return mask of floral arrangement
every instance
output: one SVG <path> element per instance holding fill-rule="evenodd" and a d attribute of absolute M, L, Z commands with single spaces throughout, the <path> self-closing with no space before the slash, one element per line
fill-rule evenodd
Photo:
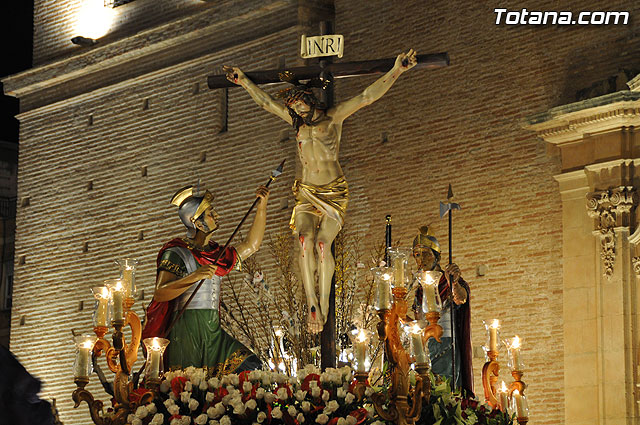
<path fill-rule="evenodd" d="M 361 425 L 382 425 L 386 423 L 377 416 L 369 398 L 375 389 L 367 386 L 364 399 L 359 400 L 354 392 L 355 382 L 351 368 L 328 369 L 321 373 L 315 366 L 309 365 L 298 371 L 297 378 L 270 371 L 250 371 L 218 377 L 208 377 L 209 370 L 190 367 L 186 369 L 167 372 L 156 397 L 151 403 L 138 407 L 134 414 L 129 415 L 128 422 L 134 425 L 189 425 L 229 425 L 233 424 L 262 425 Z M 430 403 L 424 406 L 419 423 L 439 425 L 460 424 L 513 425 L 513 419 L 499 411 L 450 391 L 447 382 L 441 382 L 432 391 Z M 146 389 L 140 388 L 131 394 L 131 401 L 138 401 Z"/>

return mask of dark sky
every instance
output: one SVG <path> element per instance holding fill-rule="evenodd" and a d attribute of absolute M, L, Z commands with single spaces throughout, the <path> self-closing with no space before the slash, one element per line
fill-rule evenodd
<path fill-rule="evenodd" d="M 0 78 L 9 75 L 17 73 L 31 67 L 32 57 L 33 11 L 33 0 L 6 0 L 0 2 L 0 15 L 2 22 L 0 26 L 1 53 L 0 58 Z M 17 99 L 2 95 L 0 99 L 0 140 L 18 142 L 18 122 L 14 117 L 18 112 L 19 108 Z M 0 95 L 4 91 L 0 90 Z"/>

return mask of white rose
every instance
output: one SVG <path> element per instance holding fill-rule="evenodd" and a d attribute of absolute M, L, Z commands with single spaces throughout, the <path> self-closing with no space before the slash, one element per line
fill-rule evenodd
<path fill-rule="evenodd" d="M 282 418 L 283 413 L 282 412 L 280 408 L 281 407 L 274 407 L 271 413 L 272 417 L 278 419 Z"/>
<path fill-rule="evenodd" d="M 187 381 L 185 384 L 184 390 L 190 392 L 193 390 L 193 386 L 191 381 Z"/>
<path fill-rule="evenodd" d="M 262 375 L 262 383 L 263 385 L 268 386 L 271 384 L 271 380 L 269 375 L 271 375 L 268 373 L 266 373 Z"/>
<path fill-rule="evenodd" d="M 276 373 L 275 379 L 278 384 L 282 384 L 288 381 L 288 376 L 280 373 L 278 373 L 277 375 Z"/>
<path fill-rule="evenodd" d="M 208 384 L 211 389 L 215 389 L 219 388 L 220 384 L 219 379 L 215 377 L 214 377 L 210 379 L 209 378 Z"/>
<path fill-rule="evenodd" d="M 351 415 L 348 415 L 346 418 L 347 425 L 355 425 L 357 422 L 357 418 Z"/>
<path fill-rule="evenodd" d="M 167 409 L 169 413 L 171 416 L 176 415 L 179 413 L 179 406 L 178 406 L 174 404 L 174 405 L 169 406 Z"/>
<path fill-rule="evenodd" d="M 347 393 L 346 397 L 345 398 L 345 403 L 347 404 L 351 404 L 355 399 L 355 395 L 352 393 Z"/>
<path fill-rule="evenodd" d="M 201 391 L 205 391 L 209 388 L 207 382 L 203 379 L 202 379 L 198 387 Z"/>
<path fill-rule="evenodd" d="M 162 425 L 164 422 L 164 415 L 160 413 L 156 413 L 150 423 L 150 425 Z"/>
<path fill-rule="evenodd" d="M 149 412 L 146 406 L 141 406 L 137 408 L 135 414 L 136 417 L 141 419 L 146 417 L 149 413 Z"/>
<path fill-rule="evenodd" d="M 261 371 L 257 370 L 256 370 L 249 372 L 249 379 L 252 381 L 260 381 L 261 379 Z"/>
<path fill-rule="evenodd" d="M 193 398 L 189 400 L 189 402 L 188 406 L 191 411 L 193 411 L 197 409 L 199 405 L 199 402 Z"/>
<path fill-rule="evenodd" d="M 337 425 L 346 425 L 346 419 L 344 418 L 339 418 L 337 422 Z"/>
<path fill-rule="evenodd" d="M 195 418 L 194 422 L 198 425 L 204 425 L 208 422 L 208 418 L 207 414 L 202 414 Z"/>
<path fill-rule="evenodd" d="M 311 393 L 314 398 L 316 398 L 320 397 L 321 393 L 321 389 L 320 388 L 316 386 L 317 387 L 313 387 Z"/>
<path fill-rule="evenodd" d="M 326 424 L 328 422 L 329 418 L 325 413 L 318 415 L 317 419 L 316 417 L 316 422 L 322 425 Z"/>
<path fill-rule="evenodd" d="M 127 422 L 132 422 L 133 420 L 134 418 L 135 420 L 135 415 L 133 414 L 129 414 L 127 417 Z"/>
<path fill-rule="evenodd" d="M 266 418 L 266 413 L 261 411 L 262 412 L 259 412 L 256 419 L 258 423 L 262 423 Z"/>
<path fill-rule="evenodd" d="M 147 409 L 150 415 L 151 414 L 156 414 L 157 412 L 157 408 L 155 404 L 153 403 L 149 403 L 151 404 L 147 405 Z"/>
<path fill-rule="evenodd" d="M 170 425 L 181 425 L 181 420 L 176 418 L 170 421 Z"/>
<path fill-rule="evenodd" d="M 260 400 L 261 399 L 263 398 L 266 392 L 264 388 L 260 387 L 259 387 L 256 392 L 256 398 Z"/>
<path fill-rule="evenodd" d="M 282 387 L 283 388 L 279 388 L 276 394 L 277 398 L 280 400 L 286 400 L 290 397 L 288 397 L 288 392 L 286 388 Z"/>
<path fill-rule="evenodd" d="M 217 412 L 215 408 L 213 407 L 209 407 L 206 412 L 207 416 L 212 419 L 216 419 L 221 415 L 217 415 Z"/>
<path fill-rule="evenodd" d="M 376 421 L 371 424 L 373 425 L 384 425 L 384 422 L 380 421 Z"/>
<path fill-rule="evenodd" d="M 328 373 L 326 372 L 325 372 L 320 375 L 320 382 L 322 383 L 326 383 L 330 382 L 330 378 Z"/>
<path fill-rule="evenodd" d="M 168 399 L 164 401 L 164 404 L 166 408 L 168 408 L 173 405 L 175 404 L 174 400 L 170 399 Z"/>
<path fill-rule="evenodd" d="M 299 423 L 301 423 L 305 422 L 305 417 L 303 413 L 299 413 L 296 418 Z"/>
<path fill-rule="evenodd" d="M 257 404 L 256 400 L 252 399 L 250 399 L 245 403 L 245 407 L 250 410 L 255 410 L 257 406 Z"/>
<path fill-rule="evenodd" d="M 287 410 L 287 412 L 292 418 L 296 416 L 298 412 L 297 412 L 296 408 L 292 405 L 290 405 Z"/>
<path fill-rule="evenodd" d="M 207 403 L 211 403 L 215 397 L 215 394 L 211 392 L 207 392 L 205 398 L 205 399 Z"/>
<path fill-rule="evenodd" d="M 249 392 L 251 391 L 253 387 L 251 383 L 249 381 L 245 381 L 243 384 L 243 391 L 245 392 Z"/>
<path fill-rule="evenodd" d="M 308 413 L 310 410 L 311 406 L 309 402 L 307 401 L 303 401 L 301 405 L 303 412 Z"/>
<path fill-rule="evenodd" d="M 364 407 L 366 411 L 367 409 L 367 415 L 369 418 L 373 418 L 375 413 L 375 409 L 374 409 L 373 405 L 367 404 Z"/>
<path fill-rule="evenodd" d="M 223 415 L 226 411 L 226 407 L 222 404 L 224 403 L 219 402 L 213 407 L 216 409 L 217 417 L 219 417 Z"/>
<path fill-rule="evenodd" d="M 365 394 L 368 398 L 369 397 L 374 393 L 374 391 L 372 387 L 367 387 L 365 390 Z"/>
<path fill-rule="evenodd" d="M 174 401 L 178 401 L 180 399 L 172 392 L 169 393 L 169 398 Z"/>
<path fill-rule="evenodd" d="M 180 420 L 181 425 L 189 425 L 191 422 L 191 417 L 189 416 L 182 416 L 181 421 Z"/>
<path fill-rule="evenodd" d="M 331 413 L 332 413 L 339 409 L 340 406 L 336 400 L 332 400 L 328 402 L 325 408 L 325 410 L 329 409 Z"/>
<path fill-rule="evenodd" d="M 181 393 L 180 394 L 180 401 L 185 404 L 188 404 L 191 397 L 191 392 L 185 391 Z"/>
<path fill-rule="evenodd" d="M 162 381 L 160 385 L 160 391 L 164 393 L 165 393 L 169 392 L 170 388 L 170 382 L 167 378 L 167 380 Z"/>
<path fill-rule="evenodd" d="M 276 395 L 270 392 L 265 392 L 264 397 L 264 399 L 267 404 L 271 404 L 275 401 L 276 397 Z"/>
<path fill-rule="evenodd" d="M 199 387 L 201 381 L 201 377 L 199 375 L 195 375 L 191 377 L 190 382 L 191 383 L 193 387 Z"/>
<path fill-rule="evenodd" d="M 342 383 L 342 373 L 338 372 L 334 373 L 331 375 L 332 381 L 335 385 L 341 385 Z"/>
<path fill-rule="evenodd" d="M 233 413 L 237 415 L 242 415 L 245 413 L 246 409 L 245 405 L 241 402 L 239 403 L 234 405 L 234 408 Z"/>
<path fill-rule="evenodd" d="M 330 396 L 329 392 L 325 390 L 322 394 L 322 400 L 326 402 L 329 400 Z"/>
<path fill-rule="evenodd" d="M 345 389 L 341 388 L 338 388 L 337 391 L 336 396 L 337 394 L 337 398 L 345 398 L 347 393 Z"/>
<path fill-rule="evenodd" d="M 215 420 L 213 420 L 213 419 L 209 421 L 209 425 L 219 425 L 219 421 Z"/>
<path fill-rule="evenodd" d="M 236 374 L 229 374 L 230 382 L 233 386 L 237 387 L 239 384 L 239 376 Z"/>
<path fill-rule="evenodd" d="M 318 387 L 318 385 L 317 381 L 313 380 L 309 382 L 309 386 L 312 390 L 313 389 Z"/>
<path fill-rule="evenodd" d="M 220 425 L 231 425 L 231 418 L 230 420 L 229 416 L 225 415 L 220 420 Z"/>
<path fill-rule="evenodd" d="M 295 398 L 299 401 L 303 401 L 306 396 L 307 392 L 305 392 L 307 391 L 297 390 L 295 394 Z"/>
<path fill-rule="evenodd" d="M 132 422 L 131 420 L 131 425 L 142 425 L 142 420 L 138 418 L 134 418 Z"/>

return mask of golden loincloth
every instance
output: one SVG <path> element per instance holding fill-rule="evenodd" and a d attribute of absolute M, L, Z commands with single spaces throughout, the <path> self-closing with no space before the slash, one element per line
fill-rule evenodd
<path fill-rule="evenodd" d="M 320 217 L 329 217 L 337 221 L 342 228 L 349 197 L 348 185 L 344 176 L 340 176 L 331 182 L 325 185 L 319 186 L 303 183 L 295 179 L 292 190 L 296 198 L 296 204 L 293 209 L 290 224 L 291 229 L 296 233 L 295 222 L 295 216 L 300 213 L 308 213 L 316 215 Z"/>

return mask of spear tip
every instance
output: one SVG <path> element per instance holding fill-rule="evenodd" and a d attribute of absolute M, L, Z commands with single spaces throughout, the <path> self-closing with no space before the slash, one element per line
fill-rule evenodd
<path fill-rule="evenodd" d="M 447 198 L 450 202 L 453 197 L 452 185 L 449 182 L 448 189 L 448 190 Z"/>

